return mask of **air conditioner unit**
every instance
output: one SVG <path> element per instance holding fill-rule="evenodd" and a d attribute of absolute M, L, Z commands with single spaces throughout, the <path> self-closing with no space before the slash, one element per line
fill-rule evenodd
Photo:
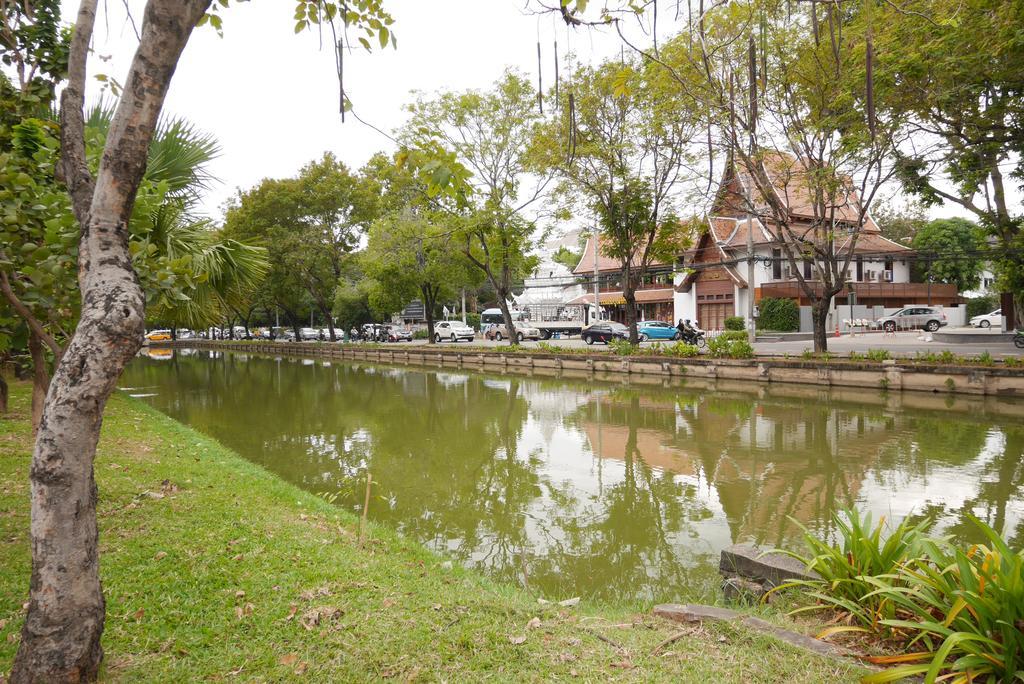
<path fill-rule="evenodd" d="M 870 282 L 876 280 L 877 278 L 876 272 L 872 270 L 866 270 L 864 273 L 864 282 Z"/>
<path fill-rule="evenodd" d="M 892 282 L 893 280 L 893 272 L 890 270 L 888 270 L 883 272 L 885 282 Z"/>

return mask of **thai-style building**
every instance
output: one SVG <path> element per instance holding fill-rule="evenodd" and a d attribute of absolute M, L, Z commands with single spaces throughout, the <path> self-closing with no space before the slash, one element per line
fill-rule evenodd
<path fill-rule="evenodd" d="M 608 314 L 611 320 L 625 322 L 625 301 L 622 290 L 621 265 L 618 260 L 607 256 L 599 248 L 595 264 L 594 241 L 592 237 L 587 241 L 582 257 L 572 273 L 592 280 L 596 270 L 599 286 L 600 304 Z M 674 310 L 673 269 L 672 264 L 657 262 L 651 265 L 636 294 L 638 320 L 660 320 L 673 323 Z M 574 299 L 570 304 L 592 304 L 594 299 L 591 285 L 587 285 L 589 292 Z"/>
<path fill-rule="evenodd" d="M 729 169 L 722 181 L 707 221 L 707 230 L 682 257 L 682 266 L 674 281 L 674 318 L 695 320 L 705 330 L 721 329 L 729 316 L 747 317 L 748 297 L 753 297 L 755 305 L 763 298 L 791 298 L 803 307 L 811 304 L 783 250 L 779 226 L 773 222 L 765 199 L 755 200 L 756 210 L 748 214 L 745 199 L 748 190 L 754 193 L 752 180 Z M 861 211 L 860 198 L 851 190 L 843 205 L 832 208 L 836 252 L 841 257 L 852 252 L 846 287 L 835 297 L 834 306 L 901 307 L 913 304 L 952 306 L 959 300 L 955 285 L 910 282 L 912 250 L 882 236 L 869 212 L 858 232 Z M 789 213 L 788 222 L 798 234 L 803 229 L 810 235 L 815 216 L 806 181 L 801 181 L 803 170 L 796 158 L 782 153 L 768 157 L 765 168 L 777 198 Z M 804 279 L 821 292 L 813 263 L 809 260 L 796 263 Z M 754 281 L 748 283 L 748 237 L 753 232 Z"/>

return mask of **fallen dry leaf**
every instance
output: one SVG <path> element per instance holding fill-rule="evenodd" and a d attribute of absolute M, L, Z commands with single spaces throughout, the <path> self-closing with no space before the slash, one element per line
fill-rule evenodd
<path fill-rule="evenodd" d="M 244 612 L 242 607 L 240 606 L 236 606 L 235 609 L 236 618 L 240 620 L 244 617 Z"/>
<path fill-rule="evenodd" d="M 384 608 L 388 608 L 392 607 L 397 604 L 397 601 L 393 599 L 389 598 L 385 598 L 383 601 L 383 606 Z"/>
<path fill-rule="evenodd" d="M 243 559 L 244 558 L 244 554 L 238 554 L 233 557 L 232 558 L 233 561 L 239 561 Z"/>
<path fill-rule="evenodd" d="M 6 626 L 8 624 L 8 620 L 6 619 L 0 619 L 0 630 L 3 630 Z"/>
<path fill-rule="evenodd" d="M 246 603 L 243 610 L 245 616 L 249 616 L 253 614 L 254 610 L 254 605 L 251 603 Z"/>
<path fill-rule="evenodd" d="M 247 595 L 246 594 L 244 590 L 239 590 L 235 592 L 235 597 L 238 598 L 243 598 Z"/>
<path fill-rule="evenodd" d="M 508 641 L 514 645 L 520 645 L 526 642 L 527 638 L 526 636 L 510 636 Z"/>
<path fill-rule="evenodd" d="M 300 675 L 304 674 L 308 667 L 308 663 L 302 660 L 298 665 L 293 671 L 295 675 Z"/>
<path fill-rule="evenodd" d="M 526 629 L 536 629 L 540 628 L 541 624 L 541 620 L 537 617 L 533 617 L 526 625 Z"/>
<path fill-rule="evenodd" d="M 160 560 L 164 558 L 168 555 L 167 552 L 161 551 L 157 553 L 156 553 L 154 557 L 155 560 Z"/>
<path fill-rule="evenodd" d="M 337 607 L 321 606 L 305 612 L 299 621 L 306 630 L 311 630 L 315 627 L 335 619 L 341 615 L 343 611 Z"/>
<path fill-rule="evenodd" d="M 144 616 L 145 612 L 143 608 L 139 608 L 133 615 L 133 616 L 136 621 L 140 621 Z"/>
<path fill-rule="evenodd" d="M 289 612 L 285 619 L 286 621 L 290 621 L 294 618 L 296 614 L 298 609 L 298 605 L 294 602 L 289 605 Z"/>
<path fill-rule="evenodd" d="M 297 662 L 298 658 L 296 654 L 292 653 L 282 656 L 279 660 L 279 664 L 290 667 Z"/>

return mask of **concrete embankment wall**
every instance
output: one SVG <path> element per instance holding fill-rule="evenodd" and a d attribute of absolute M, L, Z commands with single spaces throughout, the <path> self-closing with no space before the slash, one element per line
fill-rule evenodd
<path fill-rule="evenodd" d="M 151 346 L 201 349 L 438 367 L 461 368 L 501 373 L 516 372 L 528 374 L 589 376 L 594 374 L 628 377 L 632 380 L 661 382 L 666 379 L 737 381 L 744 383 L 798 384 L 808 386 L 976 395 L 1024 398 L 1024 370 L 1001 367 L 927 365 L 896 361 L 877 363 L 832 360 L 828 362 L 778 358 L 741 360 L 700 358 L 684 359 L 661 357 L 620 357 L 607 354 L 508 354 L 469 347 L 404 345 L 400 343 L 386 347 L 321 343 L 216 341 L 189 340 L 155 343 Z"/>

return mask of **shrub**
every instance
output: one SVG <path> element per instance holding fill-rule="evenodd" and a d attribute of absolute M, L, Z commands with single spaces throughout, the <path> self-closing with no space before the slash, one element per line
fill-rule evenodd
<path fill-rule="evenodd" d="M 924 673 L 926 682 L 936 682 L 942 670 L 948 670 L 950 674 L 942 677 L 958 682 L 979 681 L 1015 681 L 1024 667 L 1024 552 L 1014 552 L 995 530 L 975 517 L 967 515 L 987 539 L 987 544 L 953 549 L 943 543 L 926 544 L 924 557 L 913 559 L 901 567 L 897 582 L 878 582 L 877 598 L 894 604 L 902 619 L 884 619 L 885 626 L 912 634 L 908 644 L 915 653 L 872 659 L 878 663 L 916 661 L 864 678 L 864 682 L 887 682 Z"/>
<path fill-rule="evenodd" d="M 999 302 L 995 296 L 989 295 L 980 297 L 972 298 L 967 301 L 966 312 L 968 320 L 972 317 L 989 313 L 999 307 Z"/>
<path fill-rule="evenodd" d="M 680 341 L 672 345 L 665 347 L 663 351 L 666 355 L 683 358 L 690 358 L 698 356 L 700 352 L 699 348 L 695 345 L 688 344 Z"/>
<path fill-rule="evenodd" d="M 631 343 L 627 340 L 625 340 L 614 338 L 609 341 L 608 345 L 613 354 L 620 356 L 628 356 L 636 354 L 638 350 L 638 346 Z"/>
<path fill-rule="evenodd" d="M 754 349 L 746 339 L 745 333 L 743 339 L 731 338 L 726 333 L 713 338 L 708 341 L 708 355 L 714 358 L 724 358 L 741 359 L 752 358 L 754 355 Z"/>
<path fill-rule="evenodd" d="M 744 318 L 737 316 L 730 316 L 725 319 L 724 324 L 725 330 L 730 331 L 742 331 L 746 329 L 746 326 Z"/>
<path fill-rule="evenodd" d="M 800 580 L 783 584 L 780 588 L 798 586 L 810 589 L 809 595 L 818 600 L 818 604 L 796 609 L 794 613 L 832 608 L 848 614 L 858 625 L 828 628 L 819 637 L 844 632 L 878 632 L 882 621 L 896 617 L 894 600 L 874 594 L 878 587 L 877 578 L 893 577 L 904 564 L 920 555 L 929 521 L 920 522 L 915 525 L 905 520 L 883 541 L 884 517 L 873 526 L 871 513 L 861 514 L 852 509 L 832 514 L 832 518 L 840 537 L 836 545 L 818 539 L 801 526 L 809 553 L 806 557 L 794 552 L 780 551 L 803 562 L 807 568 L 820 576 L 821 580 Z"/>
<path fill-rule="evenodd" d="M 800 318 L 799 307 L 794 300 L 786 298 L 764 298 L 758 303 L 759 313 L 756 323 L 758 329 L 783 332 L 797 332 L 800 327 Z"/>
<path fill-rule="evenodd" d="M 990 352 L 986 350 L 975 359 L 976 362 L 984 366 L 993 366 L 995 362 Z"/>
<path fill-rule="evenodd" d="M 1004 363 L 1006 367 L 1011 368 L 1018 368 L 1024 366 L 1024 357 L 1011 356 L 1004 358 Z"/>
<path fill-rule="evenodd" d="M 418 340 L 428 339 L 429 335 L 427 329 L 418 329 L 413 332 L 413 339 Z"/>
<path fill-rule="evenodd" d="M 466 313 L 466 324 L 475 330 L 480 330 L 481 320 L 481 315 L 478 313 Z"/>

